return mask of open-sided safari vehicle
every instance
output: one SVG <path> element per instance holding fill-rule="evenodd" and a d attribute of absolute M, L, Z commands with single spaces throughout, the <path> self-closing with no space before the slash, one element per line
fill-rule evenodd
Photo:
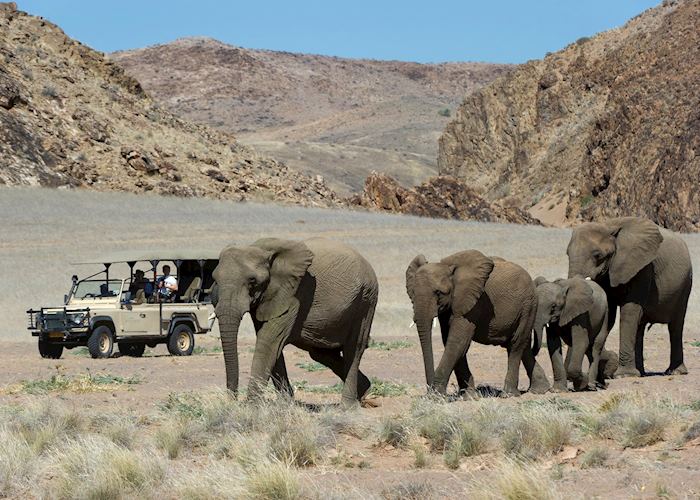
<path fill-rule="evenodd" d="M 64 349 L 86 345 L 92 358 L 107 358 L 111 356 L 116 342 L 120 353 L 131 356 L 141 356 L 147 346 L 151 347 L 164 342 L 172 355 L 190 355 L 194 347 L 194 335 L 207 332 L 210 328 L 208 319 L 211 311 L 210 290 L 214 282 L 212 273 L 218 262 L 218 256 L 208 252 L 187 252 L 164 251 L 160 253 L 114 255 L 97 262 L 86 262 L 78 264 L 102 265 L 104 270 L 82 279 L 74 275 L 69 293 L 64 297 L 64 305 L 60 307 L 44 307 L 27 311 L 32 335 L 38 337 L 38 346 L 41 357 L 59 359 Z M 163 279 L 157 275 L 165 264 L 171 268 L 171 274 L 177 281 L 177 290 L 166 296 L 159 284 Z M 117 268 L 123 271 L 123 277 L 115 277 Z M 140 270 L 140 264 L 147 266 Z"/>

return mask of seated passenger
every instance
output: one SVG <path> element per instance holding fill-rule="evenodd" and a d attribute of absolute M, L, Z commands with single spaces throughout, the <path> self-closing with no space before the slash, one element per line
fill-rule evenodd
<path fill-rule="evenodd" d="M 148 281 L 145 277 L 144 271 L 140 270 L 136 270 L 134 274 L 134 278 L 129 288 L 129 293 L 130 291 L 132 297 L 136 296 L 137 292 L 144 289 Z"/>
<path fill-rule="evenodd" d="M 178 290 L 177 279 L 170 275 L 170 266 L 164 264 L 163 269 L 163 275 L 157 279 L 158 295 L 159 299 L 165 301 L 169 301 L 173 300 Z"/>

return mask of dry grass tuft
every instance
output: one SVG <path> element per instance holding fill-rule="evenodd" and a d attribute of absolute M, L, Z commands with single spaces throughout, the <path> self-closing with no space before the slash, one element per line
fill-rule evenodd
<path fill-rule="evenodd" d="M 405 419 L 397 415 L 386 417 L 381 420 L 378 435 L 378 442 L 396 447 L 403 447 L 407 445 L 411 434 L 409 424 Z"/>
<path fill-rule="evenodd" d="M 0 428 L 0 462 L 0 497 L 21 497 L 21 492 L 26 489 L 30 482 L 30 478 L 33 470 L 36 457 L 36 453 L 23 437 L 15 433 L 4 427 Z"/>
<path fill-rule="evenodd" d="M 105 391 L 112 391 L 130 387 L 141 382 L 140 378 L 136 377 L 123 377 L 107 374 L 92 375 L 91 373 L 82 374 L 75 376 L 68 376 L 58 373 L 46 379 L 25 380 L 0 390 L 0 394 L 6 394 L 10 395 L 23 393 L 35 395 L 41 395 L 53 392 L 72 392 L 81 393 Z"/>
<path fill-rule="evenodd" d="M 596 446 L 587 451 L 581 456 L 580 463 L 581 468 L 591 468 L 600 467 L 604 466 L 608 459 L 609 455 L 609 451 L 606 447 Z"/>
<path fill-rule="evenodd" d="M 541 471 L 533 466 L 510 460 L 505 460 L 487 478 L 474 482 L 471 489 L 472 497 L 485 499 L 530 500 L 552 500 L 560 498 L 551 480 Z"/>
<path fill-rule="evenodd" d="M 319 439 L 318 429 L 315 429 L 313 425 L 304 425 L 297 422 L 293 422 L 278 421 L 269 438 L 268 448 L 271 457 L 291 466 L 304 467 L 316 464 L 321 456 L 322 446 Z"/>
<path fill-rule="evenodd" d="M 501 443 L 506 453 L 523 459 L 535 459 L 542 456 L 549 455 L 559 452 L 567 444 L 571 442 L 574 432 L 573 418 L 567 410 L 555 410 L 545 406 L 526 408 L 519 406 L 519 412 L 515 412 L 508 427 L 501 436 Z"/>
<path fill-rule="evenodd" d="M 120 447 L 105 438 L 97 436 L 86 436 L 70 442 L 60 447 L 53 448 L 47 460 L 47 466 L 43 474 L 47 479 L 43 490 L 52 492 L 58 498 L 121 498 L 127 496 L 136 496 L 144 494 L 160 484 L 164 476 L 164 467 L 158 458 L 143 451 L 137 453 Z"/>
<path fill-rule="evenodd" d="M 417 482 L 406 481 L 394 485 L 390 488 L 384 489 L 381 493 L 381 497 L 388 500 L 423 500 L 433 498 L 436 496 L 435 487 L 427 481 Z"/>
<path fill-rule="evenodd" d="M 459 427 L 453 431 L 450 437 L 449 442 L 443 456 L 445 464 L 448 468 L 455 469 L 459 467 L 459 462 L 462 457 L 469 457 L 481 454 L 487 451 L 488 445 L 488 440 L 484 432 L 475 428 L 472 424 L 462 423 Z"/>
<path fill-rule="evenodd" d="M 245 487 L 246 493 L 244 497 L 259 500 L 291 500 L 301 498 L 302 496 L 301 484 L 295 471 L 286 465 L 278 462 L 270 462 L 262 464 L 252 471 L 245 482 Z"/>

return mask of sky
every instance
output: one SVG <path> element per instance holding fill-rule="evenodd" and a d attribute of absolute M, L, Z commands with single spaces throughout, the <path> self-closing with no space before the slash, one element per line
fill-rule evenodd
<path fill-rule="evenodd" d="M 389 59 L 420 62 L 471 61 L 518 63 L 540 58 L 580 38 L 619 26 L 643 11 L 658 4 L 661 0 L 480 0 L 372 0 L 251 0 L 245 1 L 181 0 L 17 0 L 20 9 L 46 18 L 59 25 L 70 36 L 94 48 L 105 52 L 149 46 L 189 36 L 208 36 L 236 46 L 356 58 Z"/>

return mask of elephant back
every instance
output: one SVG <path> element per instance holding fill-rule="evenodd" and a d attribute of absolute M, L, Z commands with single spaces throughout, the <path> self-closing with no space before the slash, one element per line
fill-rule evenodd
<path fill-rule="evenodd" d="M 532 278 L 527 271 L 517 264 L 500 259 L 494 259 L 494 268 L 485 286 L 485 292 L 493 308 L 494 315 L 491 329 L 495 331 L 499 330 L 503 331 L 514 330 L 520 323 L 523 318 L 534 318 L 537 306 L 536 290 Z"/>

